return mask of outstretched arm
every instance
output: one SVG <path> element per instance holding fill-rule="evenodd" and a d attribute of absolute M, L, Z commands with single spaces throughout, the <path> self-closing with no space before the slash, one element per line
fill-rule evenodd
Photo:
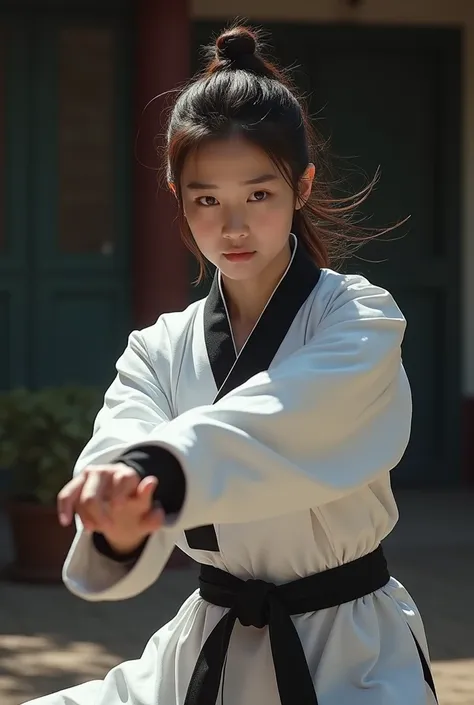
<path fill-rule="evenodd" d="M 153 351 L 156 359 L 152 359 L 144 341 L 142 333 L 136 332 L 131 334 L 127 348 L 117 363 L 117 376 L 106 393 L 103 406 L 96 419 L 92 437 L 77 461 L 74 473 L 77 478 L 87 468 L 115 463 L 118 456 L 132 443 L 143 442 L 159 429 L 163 429 L 170 421 L 172 414 L 169 398 L 169 342 L 163 321 L 158 321 L 156 331 L 157 344 Z M 76 517 L 77 533 L 65 563 L 63 577 L 66 586 L 74 593 L 89 600 L 122 599 L 132 596 L 143 590 L 157 579 L 174 546 L 177 533 L 156 531 L 133 557 L 136 563 L 118 562 L 107 556 L 107 543 L 101 536 L 84 530 L 80 520 Z M 173 497 L 168 496 L 168 483 L 164 481 L 159 484 L 163 506 L 173 506 Z"/>
<path fill-rule="evenodd" d="M 297 352 L 270 370 L 257 375 L 212 406 L 200 407 L 187 412 L 150 434 L 147 443 L 160 448 L 160 462 L 182 470 L 186 479 L 186 496 L 182 509 L 170 524 L 185 530 L 202 524 L 252 521 L 334 501 L 395 467 L 403 455 L 409 439 L 411 423 L 411 394 L 401 361 L 401 348 L 406 322 L 389 293 L 360 278 L 344 281 L 331 300 L 328 311 L 310 341 Z"/>

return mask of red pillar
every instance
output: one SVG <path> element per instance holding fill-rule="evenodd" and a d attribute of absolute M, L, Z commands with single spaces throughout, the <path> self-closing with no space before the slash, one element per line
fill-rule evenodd
<path fill-rule="evenodd" d="M 176 220 L 176 203 L 158 178 L 157 168 L 161 176 L 164 180 L 163 160 L 157 156 L 156 147 L 162 147 L 166 123 L 163 111 L 169 106 L 172 94 L 158 98 L 143 112 L 148 103 L 157 96 L 174 89 L 189 78 L 190 52 L 190 24 L 187 0 L 135 0 L 136 18 L 134 81 L 135 130 L 134 135 L 137 139 L 134 160 L 134 192 L 132 241 L 133 271 L 132 295 L 133 299 L 134 327 L 141 327 L 152 324 L 162 312 L 182 309 L 188 302 L 189 292 L 188 253 L 181 241 Z"/>

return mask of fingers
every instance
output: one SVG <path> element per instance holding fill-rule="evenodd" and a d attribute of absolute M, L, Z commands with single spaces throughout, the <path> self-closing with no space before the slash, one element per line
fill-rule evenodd
<path fill-rule="evenodd" d="M 80 519 L 85 530 L 92 532 L 98 532 L 102 533 L 102 532 L 98 524 L 94 519 L 92 514 L 88 511 L 83 508 L 80 508 L 77 513 Z"/>
<path fill-rule="evenodd" d="M 118 507 L 123 505 L 127 499 L 135 495 L 141 482 L 140 477 L 134 469 L 124 465 L 117 465 L 117 469 L 114 474 L 112 480 L 111 500 L 114 506 Z"/>
<path fill-rule="evenodd" d="M 158 485 L 158 479 L 153 476 L 148 476 L 139 482 L 137 489 L 137 497 L 144 501 L 152 498 L 154 492 Z"/>
<path fill-rule="evenodd" d="M 101 472 L 100 470 L 88 473 L 86 481 L 84 484 L 76 509 L 86 529 L 99 531 L 107 529 L 110 524 L 110 518 L 108 506 L 108 501 L 110 496 L 112 483 L 112 474 L 109 472 Z"/>
<path fill-rule="evenodd" d="M 58 514 L 60 523 L 64 526 L 70 525 L 76 510 L 81 516 L 81 520 L 87 523 L 99 521 L 106 521 L 108 512 L 106 502 L 116 499 L 120 503 L 135 493 L 140 483 L 140 478 L 134 470 L 125 465 L 119 464 L 87 468 L 74 478 L 60 491 L 57 501 Z"/>
<path fill-rule="evenodd" d="M 153 496 L 158 484 L 157 478 L 153 476 L 147 476 L 139 484 L 136 492 L 137 502 L 138 506 L 142 512 L 146 512 L 150 510 L 153 504 Z"/>
<path fill-rule="evenodd" d="M 68 526 L 72 521 L 74 514 L 75 506 L 81 495 L 82 490 L 87 478 L 86 474 L 81 474 L 69 481 L 58 495 L 57 502 L 57 508 L 60 524 L 63 526 Z"/>
<path fill-rule="evenodd" d="M 158 483 L 158 479 L 152 476 L 141 479 L 134 469 L 122 464 L 104 466 L 96 466 L 85 469 L 62 489 L 58 496 L 58 511 L 60 523 L 64 526 L 71 524 L 75 512 L 78 514 L 86 530 L 104 533 L 117 531 L 118 522 L 125 526 L 133 519 L 130 527 L 135 530 L 139 526 L 144 535 L 154 532 L 162 526 L 164 521 L 164 511 L 153 506 L 153 496 Z"/>
<path fill-rule="evenodd" d="M 143 479 L 137 490 L 137 500 L 140 504 L 141 508 L 144 513 L 141 518 L 140 529 L 147 533 L 153 533 L 163 526 L 165 519 L 165 511 L 160 507 L 153 507 L 154 500 L 153 496 L 158 484 L 158 478 L 150 476 Z"/>

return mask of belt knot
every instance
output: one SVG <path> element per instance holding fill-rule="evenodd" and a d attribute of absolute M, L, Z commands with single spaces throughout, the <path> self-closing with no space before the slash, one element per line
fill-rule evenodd
<path fill-rule="evenodd" d="M 236 601 L 235 608 L 237 617 L 243 626 L 253 626 L 260 629 L 268 625 L 270 612 L 269 601 L 269 597 L 276 589 L 276 585 L 262 580 L 251 579 L 244 582 L 236 597 Z"/>

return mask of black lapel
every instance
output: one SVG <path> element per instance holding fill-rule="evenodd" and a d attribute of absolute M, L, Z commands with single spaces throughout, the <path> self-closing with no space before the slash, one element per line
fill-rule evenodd
<path fill-rule="evenodd" d="M 315 287 L 320 277 L 320 271 L 299 246 L 288 271 L 278 286 L 251 335 L 242 349 L 238 359 L 220 388 L 214 403 L 258 373 L 268 369 L 299 310 Z"/>
<path fill-rule="evenodd" d="M 218 275 L 216 271 L 211 288 L 204 305 L 204 331 L 206 348 L 217 389 L 220 390 L 236 360 L 236 356 L 230 324 L 227 315 L 225 303 L 220 291 Z"/>
<path fill-rule="evenodd" d="M 214 403 L 258 373 L 268 369 L 298 312 L 318 282 L 320 275 L 320 270 L 308 256 L 302 248 L 298 246 L 288 270 L 275 291 L 254 330 L 236 359 L 231 330 L 226 311 L 225 303 L 220 292 L 217 271 L 204 307 L 205 341 L 211 367 L 218 390 Z M 210 525 L 185 531 L 189 547 L 198 550 L 219 551 L 215 527 Z"/>

